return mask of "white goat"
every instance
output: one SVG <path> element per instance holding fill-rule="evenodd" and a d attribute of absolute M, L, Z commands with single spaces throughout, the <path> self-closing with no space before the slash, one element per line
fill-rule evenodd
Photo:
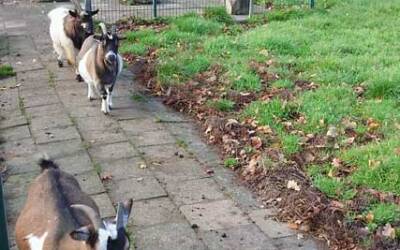
<path fill-rule="evenodd" d="M 132 199 L 118 204 L 117 215 L 115 219 L 107 220 L 102 220 L 99 213 L 99 210 L 92 198 L 82 191 L 76 179 L 71 175 L 60 170 L 58 166 L 51 160 L 41 159 L 39 163 L 42 169 L 42 173 L 36 178 L 30 186 L 26 203 L 17 220 L 15 232 L 16 232 L 16 242 L 19 250 L 128 250 L 130 245 L 128 236 L 125 230 L 132 207 Z"/>
<path fill-rule="evenodd" d="M 59 7 L 49 12 L 48 15 L 51 21 L 50 26 L 50 35 L 53 43 L 53 47 L 58 56 L 57 60 L 59 67 L 63 67 L 63 61 L 65 57 L 70 65 L 74 66 L 77 76 L 77 80 L 81 80 L 77 71 L 76 56 L 81 48 L 84 41 L 91 33 L 87 28 L 92 20 L 92 16 L 98 13 L 98 10 L 89 12 L 83 11 L 79 4 L 75 4 L 76 8 L 75 10 L 71 10 L 64 7 Z"/>

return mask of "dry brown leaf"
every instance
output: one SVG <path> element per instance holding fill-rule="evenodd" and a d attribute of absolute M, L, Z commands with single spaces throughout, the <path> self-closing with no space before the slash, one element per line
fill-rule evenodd
<path fill-rule="evenodd" d="M 287 188 L 290 189 L 292 189 L 296 191 L 300 191 L 300 187 L 296 181 L 294 180 L 289 180 L 287 184 Z"/>
<path fill-rule="evenodd" d="M 261 126 L 257 128 L 257 131 L 264 134 L 272 134 L 272 129 L 267 125 L 263 126 Z"/>
<path fill-rule="evenodd" d="M 374 216 L 372 212 L 369 212 L 365 217 L 366 221 L 369 223 L 373 221 L 374 220 Z"/>
<path fill-rule="evenodd" d="M 388 223 L 383 227 L 382 235 L 389 238 L 394 239 L 395 239 L 396 235 L 395 229 Z"/>
<path fill-rule="evenodd" d="M 261 139 L 262 138 L 256 137 L 252 137 L 251 139 L 251 143 L 252 147 L 254 147 L 256 149 L 260 149 L 262 147 L 263 143 Z"/>
<path fill-rule="evenodd" d="M 288 227 L 291 229 L 296 230 L 299 228 L 299 225 L 295 223 L 288 223 Z"/>
<path fill-rule="evenodd" d="M 375 121 L 373 118 L 369 118 L 367 121 L 368 131 L 371 131 L 369 132 L 377 130 L 380 126 L 379 122 Z"/>
<path fill-rule="evenodd" d="M 106 173 L 101 174 L 101 180 L 103 181 L 112 180 L 113 177 L 111 173 L 105 172 Z"/>
<path fill-rule="evenodd" d="M 341 167 L 342 165 L 342 160 L 338 158 L 334 158 L 332 161 L 332 165 L 337 168 Z"/>
<path fill-rule="evenodd" d="M 334 126 L 330 126 L 327 132 L 326 136 L 330 137 L 331 138 L 335 138 L 339 136 L 337 135 L 339 135 L 336 127 Z"/>

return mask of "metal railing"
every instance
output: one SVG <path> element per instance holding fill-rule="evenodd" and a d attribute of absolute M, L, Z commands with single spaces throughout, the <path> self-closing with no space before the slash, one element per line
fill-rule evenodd
<path fill-rule="evenodd" d="M 140 19 L 150 19 L 158 17 L 162 17 L 177 16 L 192 12 L 202 13 L 205 8 L 210 7 L 225 6 L 227 0 L 86 0 L 86 4 L 90 1 L 92 9 L 99 9 L 100 11 L 96 18 L 107 23 L 114 23 L 118 20 L 128 17 L 136 17 Z M 308 6 L 312 8 L 315 6 L 315 0 L 272 0 L 264 2 L 266 3 L 270 2 L 278 6 L 291 6 L 295 5 L 300 6 Z M 248 8 L 252 11 L 248 14 L 255 13 L 259 13 L 267 10 L 263 4 L 258 4 L 258 1 L 252 0 L 254 1 L 249 1 L 251 6 Z"/>
<path fill-rule="evenodd" d="M 9 250 L 9 243 L 8 238 L 7 223 L 6 214 L 4 201 L 3 182 L 2 177 L 0 172 L 0 249 L 3 250 Z"/>

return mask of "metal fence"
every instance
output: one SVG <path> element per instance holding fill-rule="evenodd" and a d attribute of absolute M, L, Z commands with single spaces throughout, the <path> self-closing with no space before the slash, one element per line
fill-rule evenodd
<path fill-rule="evenodd" d="M 227 0 L 91 0 L 92 5 L 92 9 L 100 9 L 100 11 L 96 18 L 108 23 L 113 23 L 118 20 L 128 17 L 136 17 L 142 19 L 150 19 L 156 17 L 162 17 L 177 16 L 191 12 L 202 13 L 206 7 L 210 7 L 225 6 Z M 252 6 L 251 10 L 255 13 L 263 12 L 268 10 L 268 4 L 272 3 L 277 6 L 282 7 L 297 5 L 295 6 L 308 6 L 313 7 L 315 3 L 315 0 L 252 0 L 250 2 Z"/>

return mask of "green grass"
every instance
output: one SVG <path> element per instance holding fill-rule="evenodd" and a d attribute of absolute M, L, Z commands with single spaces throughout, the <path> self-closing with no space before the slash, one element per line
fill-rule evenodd
<path fill-rule="evenodd" d="M 220 111 L 226 112 L 231 111 L 233 110 L 235 106 L 235 102 L 234 102 L 230 100 L 224 99 L 218 99 L 220 100 L 210 101 L 209 100 L 208 105 L 211 107 Z"/>
<path fill-rule="evenodd" d="M 234 167 L 238 166 L 238 162 L 237 159 L 233 158 L 228 158 L 224 160 L 224 166 L 228 168 L 236 168 Z"/>
<path fill-rule="evenodd" d="M 15 76 L 16 73 L 14 72 L 12 67 L 9 65 L 0 65 L 0 79 L 6 78 L 8 77 Z"/>
<path fill-rule="evenodd" d="M 387 223 L 392 223 L 396 221 L 400 220 L 400 208 L 398 205 L 385 203 L 379 203 L 381 204 L 372 205 L 368 212 L 369 213 L 373 214 L 373 219 L 371 223 L 377 224 L 378 225 L 384 225 Z"/>
<path fill-rule="evenodd" d="M 208 70 L 214 65 L 219 65 L 222 69 L 219 85 L 222 98 L 230 89 L 239 92 L 268 93 L 272 90 L 287 90 L 295 96 L 289 101 L 284 101 L 277 97 L 254 101 L 239 111 L 233 108 L 235 104 L 225 98 L 207 103 L 220 111 L 228 111 L 239 120 L 246 118 L 255 119 L 259 125 L 267 125 L 271 127 L 285 156 L 289 157 L 303 150 L 301 134 L 314 134 L 325 136 L 330 126 L 336 126 L 340 135 L 323 154 L 339 158 L 354 171 L 338 178 L 333 175 L 338 169 L 328 163 L 306 167 L 315 187 L 331 199 L 346 200 L 351 199 L 361 190 L 371 188 L 381 192 L 391 192 L 400 196 L 400 139 L 398 135 L 400 120 L 400 52 L 400 29 L 399 8 L 397 0 L 376 1 L 372 0 L 317 0 L 317 9 L 300 8 L 290 0 L 283 0 L 273 11 L 252 18 L 247 26 L 232 24 L 221 9 L 208 9 L 203 16 L 192 14 L 170 20 L 167 28 L 157 32 L 147 29 L 129 35 L 122 47 L 131 53 L 144 54 L 151 46 L 157 49 L 156 77 L 159 84 L 165 85 L 184 84 L 198 74 Z M 342 147 L 340 140 L 345 139 L 343 121 L 350 120 L 356 122 L 355 130 L 359 137 L 371 133 L 380 136 L 379 140 L 356 142 L 347 147 Z M 279 79 L 264 85 L 259 76 L 250 66 L 251 62 L 265 63 L 269 60 L 274 61 L 266 70 L 279 75 Z M 394 211 L 390 204 L 365 204 L 378 214 L 374 224 L 379 225 L 388 220 L 384 210 Z M 296 80 L 304 80 L 315 83 L 319 87 L 314 90 L 299 90 L 295 85 Z M 366 120 L 373 120 L 379 125 L 376 131 L 370 131 Z M 229 158 L 224 162 L 227 167 L 237 166 L 237 159 Z M 353 89 L 361 85 L 366 91 L 359 97 Z M 400 217 L 390 212 L 391 222 L 400 223 Z M 291 122 L 294 131 L 288 131 L 282 122 Z M 305 122 L 296 122 L 300 115 Z"/>

